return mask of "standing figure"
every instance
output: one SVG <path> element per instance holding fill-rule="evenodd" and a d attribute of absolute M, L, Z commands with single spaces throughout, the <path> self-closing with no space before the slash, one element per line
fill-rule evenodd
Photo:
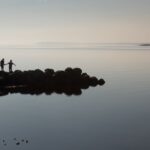
<path fill-rule="evenodd" d="M 10 62 L 6 63 L 9 65 L 9 72 L 12 72 L 12 66 L 15 65 L 16 66 L 12 61 L 11 59 Z"/>
<path fill-rule="evenodd" d="M 4 64 L 5 66 L 4 61 L 4 57 L 0 62 L 1 71 L 4 71 Z"/>

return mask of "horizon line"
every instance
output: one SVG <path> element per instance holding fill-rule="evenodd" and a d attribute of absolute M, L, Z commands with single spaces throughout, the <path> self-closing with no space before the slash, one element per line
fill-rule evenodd
<path fill-rule="evenodd" d="M 3 48 L 7 47 L 6 48 L 12 47 L 16 48 L 14 47 L 45 47 L 49 48 L 48 47 L 53 45 L 54 47 L 54 44 L 58 44 L 59 47 L 61 44 L 66 46 L 69 45 L 88 45 L 86 46 L 91 45 L 100 45 L 98 46 L 107 44 L 110 45 L 114 45 L 116 44 L 121 45 L 125 44 L 123 45 L 135 45 L 146 44 L 150 44 L 150 42 L 35 42 L 37 43 L 27 44 L 0 44 L 0 48 L 5 47 Z"/>

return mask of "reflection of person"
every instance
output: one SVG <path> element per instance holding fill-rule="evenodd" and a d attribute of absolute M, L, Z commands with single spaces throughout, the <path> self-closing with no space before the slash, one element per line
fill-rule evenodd
<path fill-rule="evenodd" d="M 12 66 L 15 65 L 16 66 L 12 61 L 11 59 L 10 62 L 6 63 L 9 65 L 9 72 L 12 72 Z"/>
<path fill-rule="evenodd" d="M 0 66 L 2 71 L 4 71 L 4 57 L 0 62 Z"/>

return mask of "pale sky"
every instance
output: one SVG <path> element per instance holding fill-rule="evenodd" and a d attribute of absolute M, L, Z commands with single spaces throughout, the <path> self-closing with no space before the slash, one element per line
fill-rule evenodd
<path fill-rule="evenodd" d="M 22 44 L 26 45 L 41 42 L 87 42 L 110 43 L 125 43 L 150 42 L 150 0 L 0 0 L 0 45 Z"/>

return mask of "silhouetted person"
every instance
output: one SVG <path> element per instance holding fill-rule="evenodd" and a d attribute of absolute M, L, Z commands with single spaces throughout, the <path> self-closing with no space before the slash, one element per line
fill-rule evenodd
<path fill-rule="evenodd" d="M 0 61 L 1 71 L 4 71 L 4 58 Z"/>
<path fill-rule="evenodd" d="M 12 72 L 12 66 L 15 65 L 16 66 L 12 61 L 11 59 L 10 62 L 6 63 L 9 65 L 9 72 Z"/>

